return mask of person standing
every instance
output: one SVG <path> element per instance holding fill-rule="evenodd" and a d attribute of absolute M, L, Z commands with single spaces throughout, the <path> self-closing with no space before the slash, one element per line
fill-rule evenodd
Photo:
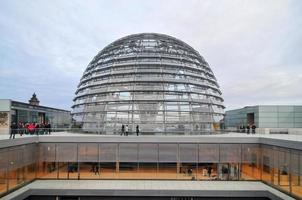
<path fill-rule="evenodd" d="M 250 134 L 250 125 L 248 123 L 247 128 L 247 134 Z"/>
<path fill-rule="evenodd" d="M 123 123 L 122 125 L 121 132 L 121 136 L 124 135 L 125 135 L 125 127 Z"/>
<path fill-rule="evenodd" d="M 252 134 L 255 134 L 255 131 L 256 127 L 254 123 L 252 126 Z"/>
<path fill-rule="evenodd" d="M 128 136 L 129 130 L 128 124 L 127 126 L 126 124 L 125 131 L 126 136 Z"/>
<path fill-rule="evenodd" d="M 38 123 L 33 124 L 35 125 L 35 134 L 38 135 L 39 135 L 39 132 L 40 128 L 39 130 L 40 127 Z"/>
<path fill-rule="evenodd" d="M 18 128 L 18 127 L 14 121 L 11 126 L 10 139 L 15 139 L 15 135 Z"/>
<path fill-rule="evenodd" d="M 28 122 L 24 124 L 24 130 L 26 135 L 29 134 L 29 129 L 28 131 L 29 123 Z"/>
<path fill-rule="evenodd" d="M 45 129 L 45 134 L 49 134 L 50 136 L 51 130 L 51 124 L 47 122 L 46 123 L 44 127 Z"/>
<path fill-rule="evenodd" d="M 18 127 L 20 136 L 22 136 L 24 133 L 24 126 L 22 122 L 19 122 Z"/>
<path fill-rule="evenodd" d="M 40 134 L 43 135 L 45 134 L 44 130 L 45 132 L 45 127 L 44 123 L 41 123 L 39 126 L 40 129 L 39 130 Z"/>
<path fill-rule="evenodd" d="M 50 136 L 51 132 L 51 125 L 52 124 L 48 123 L 48 133 Z"/>
<path fill-rule="evenodd" d="M 97 174 L 100 175 L 99 170 L 99 165 L 97 164 L 96 163 L 95 168 L 94 174 L 97 175 Z"/>
<path fill-rule="evenodd" d="M 136 133 L 138 137 L 139 134 L 139 125 L 137 125 L 136 128 Z"/>
<path fill-rule="evenodd" d="M 44 125 L 45 134 L 49 134 L 49 123 L 47 121 Z"/>
<path fill-rule="evenodd" d="M 210 166 L 208 166 L 207 171 L 208 177 L 211 177 L 212 169 L 212 167 Z"/>
<path fill-rule="evenodd" d="M 240 125 L 239 132 L 242 133 L 243 131 L 243 125 Z"/>
<path fill-rule="evenodd" d="M 91 169 L 90 172 L 95 172 L 95 165 L 96 167 L 95 163 L 92 163 Z"/>
<path fill-rule="evenodd" d="M 35 130 L 35 126 L 34 123 L 29 123 L 28 127 L 28 131 L 30 135 L 33 135 Z"/>

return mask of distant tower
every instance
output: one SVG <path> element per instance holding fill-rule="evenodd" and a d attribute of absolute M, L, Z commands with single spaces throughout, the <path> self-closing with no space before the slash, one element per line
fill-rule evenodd
<path fill-rule="evenodd" d="M 40 101 L 38 100 L 35 93 L 34 93 L 29 101 L 29 104 L 33 105 L 38 106 Z"/>

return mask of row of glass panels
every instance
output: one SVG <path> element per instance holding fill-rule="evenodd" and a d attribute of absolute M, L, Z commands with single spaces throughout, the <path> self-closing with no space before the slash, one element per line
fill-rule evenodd
<path fill-rule="evenodd" d="M 157 123 L 161 124 L 165 123 L 170 124 L 175 124 L 177 121 L 181 124 L 193 122 L 197 123 L 208 122 L 214 122 L 213 114 L 209 114 L 207 113 L 203 114 L 197 113 L 192 114 L 188 112 L 184 113 L 185 112 L 176 112 L 172 113 L 167 111 L 164 116 L 161 112 L 154 111 L 150 112 L 143 111 L 141 112 L 132 113 L 130 112 L 114 112 L 100 113 L 102 114 L 96 113 L 89 113 L 82 115 L 74 116 L 75 119 L 80 118 L 77 120 L 84 121 L 97 122 L 101 119 L 101 123 L 113 123 L 118 122 L 125 123 L 129 122 L 138 123 L 152 123 L 157 124 Z M 79 120 L 82 116 L 83 120 Z M 222 118 L 220 115 L 220 119 Z"/>
<path fill-rule="evenodd" d="M 105 61 L 100 60 L 97 65 L 95 63 L 93 66 L 89 66 L 89 68 L 87 68 L 87 72 L 93 72 L 92 68 L 93 69 L 99 69 L 110 66 L 118 66 L 122 65 L 126 67 L 127 65 L 131 65 L 136 66 L 136 64 L 142 65 L 145 64 L 149 65 L 155 63 L 153 64 L 168 65 L 178 65 L 174 67 L 178 67 L 185 66 L 195 69 L 196 68 L 205 72 L 211 75 L 212 75 L 212 72 L 208 69 L 210 68 L 203 63 L 202 63 L 197 60 L 193 61 L 194 60 L 189 60 L 182 56 L 180 61 L 180 59 L 176 57 L 172 58 L 166 58 L 161 55 L 158 54 L 153 57 L 146 57 L 144 58 L 139 56 L 137 57 L 131 57 L 124 59 L 108 58 L 107 57 L 107 61 L 103 62 Z M 87 76 L 87 73 L 83 74 Z"/>
<path fill-rule="evenodd" d="M 170 81 L 168 80 L 179 82 L 188 82 L 186 81 L 194 82 L 196 81 L 202 84 L 208 85 L 214 87 L 218 87 L 217 84 L 214 84 L 213 81 L 210 81 L 207 79 L 200 77 L 193 76 L 181 74 L 160 73 L 150 73 L 152 72 L 144 73 L 133 73 L 129 74 L 124 73 L 112 74 L 112 73 L 108 76 L 99 75 L 97 76 L 93 76 L 90 78 L 85 80 L 81 80 L 81 86 L 84 86 L 88 84 L 96 81 L 100 82 L 101 81 L 112 79 L 121 79 L 126 80 L 130 79 L 134 80 L 142 80 L 140 79 L 147 80 L 156 80 L 163 81 L 161 80 Z"/>
<path fill-rule="evenodd" d="M 87 105 L 79 105 L 74 107 L 72 113 L 93 112 L 107 112 L 108 116 L 111 113 L 123 115 L 131 112 L 135 114 L 144 114 L 142 113 L 149 114 L 147 113 L 155 114 L 159 116 L 164 116 L 162 115 L 170 116 L 181 115 L 185 116 L 189 114 L 198 116 L 199 115 L 204 115 L 216 113 L 222 114 L 224 109 L 219 106 L 215 105 L 203 104 L 190 104 L 186 102 L 167 102 L 163 103 L 161 102 L 153 103 L 149 102 L 145 103 L 123 102 L 108 102 L 107 104 L 103 102 L 96 105 L 91 104 Z"/>
<path fill-rule="evenodd" d="M 88 87 L 90 88 L 85 87 L 85 88 L 78 89 L 77 93 L 79 96 L 82 92 L 85 93 L 85 94 L 91 90 L 96 93 L 99 92 L 106 92 L 111 91 L 109 92 L 128 91 L 136 91 L 134 90 L 141 91 L 156 91 L 158 90 L 162 92 L 188 92 L 211 95 L 209 94 L 213 93 L 212 97 L 213 95 L 214 97 L 216 92 L 217 91 L 211 92 L 209 87 L 199 85 L 190 84 L 168 83 L 158 82 L 154 83 L 148 82 L 127 82 L 125 83 L 114 83 L 98 85 L 92 85 Z M 220 98 L 218 94 L 217 96 Z"/>
<path fill-rule="evenodd" d="M 194 69 L 187 67 L 170 66 L 156 65 L 143 65 L 139 66 L 131 65 L 129 66 L 125 66 L 119 67 L 115 66 L 111 68 L 103 69 L 101 70 L 97 68 L 92 71 L 88 73 L 90 74 L 81 79 L 81 82 L 85 81 L 91 78 L 94 78 L 101 75 L 104 76 L 108 76 L 112 73 L 117 74 L 115 75 L 121 74 L 137 72 L 142 73 L 151 73 L 155 72 L 160 73 L 175 74 L 176 76 L 183 75 L 187 75 L 190 77 L 194 77 L 204 79 L 215 84 L 212 86 L 218 86 L 214 77 L 209 76 L 209 74 L 199 69 Z"/>
<path fill-rule="evenodd" d="M 151 101 L 143 102 L 145 101 L 141 101 L 139 102 L 105 102 L 93 103 L 82 105 L 78 105 L 74 107 L 73 113 L 77 112 L 78 110 L 82 112 L 85 111 L 120 111 L 118 112 L 125 111 L 133 110 L 138 111 L 147 111 L 147 110 L 156 112 L 159 111 L 184 111 L 182 112 L 190 111 L 194 108 L 194 112 L 212 112 L 213 107 L 210 106 L 209 101 L 208 104 L 203 104 L 192 102 L 191 103 L 187 102 L 161 102 Z M 221 110 L 214 110 L 214 112 L 221 112 Z M 220 108 L 222 107 L 214 105 L 213 106 Z"/>
<path fill-rule="evenodd" d="M 148 122 L 125 121 L 115 122 L 111 123 L 107 122 L 104 124 L 93 121 L 85 118 L 83 128 L 85 133 L 92 133 L 113 135 L 117 135 L 122 134 L 121 129 L 122 125 L 129 125 L 129 135 L 136 135 L 136 126 L 138 125 L 140 130 L 139 135 L 178 135 L 176 134 L 183 135 L 191 135 L 210 134 L 216 130 L 213 126 L 213 122 L 202 122 L 182 123 L 184 124 L 176 123 L 146 123 Z"/>
<path fill-rule="evenodd" d="M 114 43 L 114 45 L 107 47 L 98 54 L 99 62 L 111 56 L 113 58 L 119 57 L 123 58 L 132 57 L 131 55 L 138 56 L 150 57 L 154 56 L 163 55 L 176 59 L 179 57 L 186 57 L 193 60 L 201 59 L 202 62 L 204 62 L 203 58 L 197 57 L 197 53 L 191 50 L 192 49 L 184 48 L 184 44 L 176 44 L 175 41 L 167 42 L 163 43 L 159 43 L 159 41 L 154 40 L 154 44 L 157 42 L 157 45 L 150 45 L 150 42 L 144 40 L 138 41 L 131 40 L 129 44 L 123 41 L 123 43 Z"/>
<path fill-rule="evenodd" d="M 261 180 L 275 187 L 292 195 L 302 198 L 302 151 L 287 149 L 274 146 L 254 144 L 194 144 L 152 143 L 39 143 L 1 149 L 0 154 L 0 191 L 2 194 L 35 179 L 168 179 L 191 180 Z"/>
<path fill-rule="evenodd" d="M 189 83 L 194 85 L 194 84 L 199 86 L 209 88 L 209 90 L 213 95 L 218 94 L 219 94 L 219 89 L 216 87 L 210 85 L 201 81 L 195 80 L 180 80 L 172 78 L 159 77 L 157 78 L 146 75 L 147 76 L 139 77 L 134 77 L 126 78 L 121 76 L 121 77 L 115 76 L 117 77 L 107 79 L 103 79 L 97 80 L 99 79 L 94 79 L 80 86 L 77 90 L 82 90 L 86 88 L 93 87 L 101 85 L 106 84 L 125 83 L 139 82 L 152 83 L 156 85 L 162 83 L 167 83 L 183 85 Z"/>
<path fill-rule="evenodd" d="M 136 92 L 130 91 L 116 92 L 109 91 L 101 93 L 97 94 L 97 93 L 92 94 L 78 98 L 75 102 L 75 104 L 106 101 L 115 101 L 134 100 L 138 101 L 149 100 L 153 100 L 162 101 L 166 100 L 187 101 L 192 101 L 208 103 L 215 103 L 221 106 L 222 102 L 219 98 L 216 98 L 207 94 L 203 94 L 189 93 L 191 92 L 185 93 L 180 93 L 162 92 L 164 91 L 158 92 L 149 92 L 145 91 L 145 92 L 138 91 Z"/>
<path fill-rule="evenodd" d="M 145 65 L 141 66 L 131 66 L 115 67 L 104 69 L 100 69 L 96 68 L 94 71 L 89 73 L 90 74 L 84 77 L 86 78 L 82 78 L 81 81 L 82 82 L 89 80 L 89 79 L 103 76 L 104 77 L 110 76 L 111 74 L 120 75 L 125 74 L 129 74 L 135 72 L 139 77 L 139 74 L 148 73 L 150 74 L 155 73 L 159 73 L 164 75 L 168 75 L 169 74 L 176 78 L 185 78 L 181 76 L 187 76 L 187 78 L 191 77 L 206 80 L 215 85 L 212 86 L 217 86 L 216 80 L 203 71 L 199 70 L 192 69 L 190 68 L 188 69 L 184 67 L 173 66 L 151 65 Z"/>

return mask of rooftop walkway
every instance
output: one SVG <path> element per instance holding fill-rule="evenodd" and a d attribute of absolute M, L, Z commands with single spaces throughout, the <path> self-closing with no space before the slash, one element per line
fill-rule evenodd
<path fill-rule="evenodd" d="M 199 197 L 266 197 L 273 200 L 278 200 L 282 199 L 287 200 L 294 200 L 293 198 L 279 191 L 260 182 L 232 181 L 162 181 L 140 180 L 104 180 L 100 181 L 90 180 L 38 180 L 21 188 L 2 198 L 2 200 L 12 200 L 23 199 L 31 195 L 56 195 L 61 196 L 65 195 L 80 196 L 116 196 L 114 197 L 123 196 L 154 196 L 158 197 L 162 196 L 179 197 L 186 197 L 190 196 Z"/>
<path fill-rule="evenodd" d="M 39 142 L 89 142 L 135 142 L 150 143 L 154 142 L 159 143 L 163 142 L 170 143 L 176 143 L 180 142 L 185 143 L 255 143 L 273 145 L 289 148 L 295 149 L 302 150 L 302 135 L 275 134 L 271 135 L 253 134 L 234 133 L 211 135 L 142 135 L 138 136 L 134 135 L 125 136 L 115 135 L 104 135 L 86 134 L 63 132 L 55 132 L 50 135 L 22 135 L 24 136 L 16 135 L 16 139 L 9 139 L 9 135 L 0 135 L 0 148 L 30 143 Z"/>
<path fill-rule="evenodd" d="M 166 137 L 170 138 L 174 137 L 191 138 L 201 137 L 206 138 L 206 137 L 221 138 L 228 138 L 232 137 L 239 138 L 237 137 L 254 138 L 266 138 L 277 139 L 294 141 L 298 141 L 302 142 L 302 135 L 277 134 L 252 134 L 240 133 L 232 132 L 225 134 L 202 135 L 143 135 L 135 136 L 137 135 L 122 136 L 118 134 L 112 135 L 114 134 L 108 135 L 86 134 L 82 133 L 62 132 L 53 132 L 49 135 L 24 135 L 20 136 L 19 134 L 15 136 L 16 140 L 17 138 L 38 137 L 72 137 L 76 136 L 85 137 L 125 137 L 135 138 L 140 137 L 152 138 L 153 137 Z M 0 140 L 10 139 L 10 135 L 0 135 Z"/>

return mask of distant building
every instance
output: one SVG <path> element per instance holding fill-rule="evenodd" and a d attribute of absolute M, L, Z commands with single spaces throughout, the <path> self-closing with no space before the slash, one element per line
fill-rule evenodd
<path fill-rule="evenodd" d="M 71 123 L 70 111 L 66 110 L 48 107 L 39 105 L 39 101 L 34 93 L 32 97 L 29 101 L 29 103 L 20 102 L 7 99 L 0 99 L 0 134 L 8 134 L 10 125 L 14 122 L 16 123 L 21 122 L 26 123 L 28 122 L 45 123 L 47 122 L 51 124 L 53 128 L 60 128 L 69 127 Z"/>
<path fill-rule="evenodd" d="M 225 127 L 229 129 L 232 128 L 236 128 L 242 125 L 245 126 L 255 124 L 257 128 L 264 129 L 270 129 L 266 131 L 275 132 L 282 131 L 288 131 L 288 129 L 296 129 L 302 128 L 302 106 L 286 105 L 259 105 L 257 106 L 249 106 L 239 109 L 232 110 L 226 111 L 225 120 Z"/>
<path fill-rule="evenodd" d="M 32 105 L 39 106 L 39 102 L 40 102 L 37 98 L 35 92 L 29 101 L 29 104 Z"/>

